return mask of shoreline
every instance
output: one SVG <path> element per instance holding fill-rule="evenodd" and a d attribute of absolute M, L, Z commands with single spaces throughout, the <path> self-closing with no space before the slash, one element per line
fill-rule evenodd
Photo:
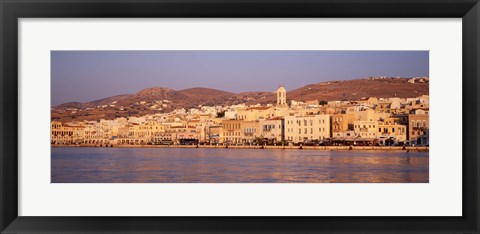
<path fill-rule="evenodd" d="M 254 145 L 256 146 L 246 145 L 229 145 L 228 147 L 223 145 L 113 145 L 109 144 L 107 145 L 51 145 L 51 147 L 80 147 L 103 148 L 200 148 L 223 149 L 250 149 L 283 150 L 313 150 L 346 151 L 344 150 L 352 151 L 350 150 L 359 151 L 367 150 L 380 151 L 416 151 L 429 152 L 429 146 L 418 146 L 414 147 L 410 146 L 267 146 L 262 146 Z"/>

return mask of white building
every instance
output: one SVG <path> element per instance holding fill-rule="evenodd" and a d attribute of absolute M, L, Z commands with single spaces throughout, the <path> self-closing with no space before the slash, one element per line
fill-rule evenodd
<path fill-rule="evenodd" d="M 354 132 L 356 136 L 357 137 L 363 139 L 375 139 L 377 136 L 378 128 L 377 130 L 378 125 L 377 121 L 354 121 Z"/>
<path fill-rule="evenodd" d="M 300 143 L 308 141 L 314 141 L 316 140 L 321 141 L 330 138 L 331 127 L 330 120 L 330 115 L 311 115 L 309 116 L 286 116 L 284 121 L 285 125 L 285 140 L 295 143 Z"/>
<path fill-rule="evenodd" d="M 236 109 L 234 110 L 229 110 L 225 111 L 225 113 L 224 118 L 227 119 L 236 119 L 237 117 L 237 111 Z"/>
<path fill-rule="evenodd" d="M 261 133 L 262 137 L 271 140 L 275 143 L 276 142 L 280 142 L 284 140 L 284 130 L 285 132 L 284 125 L 284 119 L 282 118 L 276 117 L 278 118 L 273 118 L 261 121 L 260 123 L 261 127 Z"/>

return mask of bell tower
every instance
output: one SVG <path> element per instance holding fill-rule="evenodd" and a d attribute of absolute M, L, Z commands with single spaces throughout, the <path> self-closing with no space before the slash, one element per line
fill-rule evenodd
<path fill-rule="evenodd" d="M 282 107 L 283 107 L 287 106 L 286 99 L 286 90 L 284 86 L 282 85 L 281 84 L 277 90 L 276 89 L 277 97 L 277 106 Z"/>

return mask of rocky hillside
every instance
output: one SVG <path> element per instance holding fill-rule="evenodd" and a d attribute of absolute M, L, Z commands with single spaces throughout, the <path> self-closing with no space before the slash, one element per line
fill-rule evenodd
<path fill-rule="evenodd" d="M 291 91 L 287 93 L 287 98 L 304 101 L 307 100 L 314 100 L 314 99 L 330 101 L 331 100 L 358 100 L 362 98 L 375 97 L 379 98 L 394 97 L 399 97 L 403 98 L 412 97 L 416 97 L 425 94 L 429 94 L 429 83 L 409 83 L 407 79 L 379 79 L 375 80 L 361 79 L 356 80 L 342 81 L 334 81 L 308 85 L 304 87 Z"/>

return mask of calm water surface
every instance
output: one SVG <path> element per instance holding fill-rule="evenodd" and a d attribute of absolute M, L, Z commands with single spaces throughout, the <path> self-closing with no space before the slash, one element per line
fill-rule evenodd
<path fill-rule="evenodd" d="M 407 182 L 428 183 L 429 179 L 429 161 L 428 152 L 389 152 L 367 151 L 335 151 L 244 149 L 166 148 L 70 148 L 52 147 L 51 176 L 52 183 L 323 183 L 327 182 L 342 183 L 369 183 L 373 182 L 392 183 L 403 183 Z"/>

